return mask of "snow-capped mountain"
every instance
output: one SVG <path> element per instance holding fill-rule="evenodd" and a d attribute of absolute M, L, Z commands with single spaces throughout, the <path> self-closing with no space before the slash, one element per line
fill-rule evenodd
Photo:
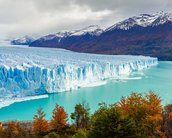
<path fill-rule="evenodd" d="M 98 25 L 92 25 L 90 26 L 89 26 L 85 28 L 79 30 L 73 31 L 71 32 L 70 36 L 78 36 L 88 34 L 95 36 L 99 36 L 103 31 Z"/>
<path fill-rule="evenodd" d="M 11 41 L 11 44 L 16 45 L 29 45 L 36 39 L 30 36 L 25 36 L 20 38 L 19 38 Z"/>
<path fill-rule="evenodd" d="M 101 34 L 103 31 L 104 30 L 100 29 L 100 27 L 96 25 L 92 25 L 90 26 L 89 26 L 85 28 L 79 30 L 71 31 L 67 31 L 69 32 L 65 31 L 59 32 L 55 34 L 46 35 L 46 36 L 40 38 L 40 39 L 45 40 L 50 40 L 55 38 L 59 38 L 59 39 L 67 37 L 76 36 L 82 36 L 88 34 L 93 36 L 97 36 Z"/>
<path fill-rule="evenodd" d="M 44 47 L 57 47 L 57 44 L 58 46 L 63 48 L 62 46 L 68 47 L 76 43 L 83 43 L 89 41 L 102 34 L 103 32 L 103 31 L 99 26 L 95 25 L 92 25 L 85 28 L 77 30 L 71 31 L 65 31 L 59 32 L 55 34 L 52 34 L 44 36 L 38 39 L 29 45 L 33 46 L 42 45 Z"/>
<path fill-rule="evenodd" d="M 134 16 L 113 25 L 104 30 L 99 27 L 100 26 L 94 25 L 73 31 L 65 31 L 54 34 L 47 35 L 40 38 L 34 41 L 29 45 L 32 47 L 40 47 L 61 48 L 79 52 L 97 53 L 110 54 L 123 54 L 144 55 L 155 56 L 162 60 L 172 60 L 172 54 L 172 14 L 170 13 L 159 12 L 154 14 L 141 14 L 137 16 Z"/>
<path fill-rule="evenodd" d="M 155 14 L 150 15 L 152 14 L 141 14 L 137 16 L 134 16 L 118 23 L 117 23 L 110 27 L 105 30 L 108 31 L 116 29 L 127 30 L 128 30 L 132 28 L 132 27 L 139 26 L 144 27 L 153 26 L 157 26 L 163 24 L 167 22 L 172 22 L 172 14 L 170 13 L 159 12 Z"/>
<path fill-rule="evenodd" d="M 172 22 L 172 13 L 165 13 L 161 15 L 155 20 L 154 21 L 152 24 L 152 26 L 157 26 L 168 22 Z"/>

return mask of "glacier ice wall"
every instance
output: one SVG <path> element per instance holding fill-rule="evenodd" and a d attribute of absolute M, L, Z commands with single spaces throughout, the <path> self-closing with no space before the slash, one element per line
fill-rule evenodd
<path fill-rule="evenodd" d="M 17 48 L 13 47 L 0 47 L 0 99 L 5 98 L 14 98 L 45 94 L 48 93 L 68 91 L 74 89 L 76 89 L 80 87 L 84 87 L 97 82 L 102 81 L 109 79 L 117 79 L 121 77 L 129 74 L 132 72 L 150 67 L 156 65 L 158 62 L 157 58 L 154 58 L 142 56 L 104 55 L 89 54 L 79 53 L 69 51 L 61 49 L 57 49 L 20 47 Z"/>

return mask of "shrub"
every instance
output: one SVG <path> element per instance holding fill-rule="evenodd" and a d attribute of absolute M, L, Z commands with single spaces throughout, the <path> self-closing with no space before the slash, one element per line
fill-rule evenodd
<path fill-rule="evenodd" d="M 49 133 L 45 136 L 42 138 L 60 138 L 60 137 L 57 133 L 53 132 Z"/>
<path fill-rule="evenodd" d="M 87 135 L 86 130 L 81 129 L 80 128 L 77 132 L 72 138 L 87 138 Z"/>

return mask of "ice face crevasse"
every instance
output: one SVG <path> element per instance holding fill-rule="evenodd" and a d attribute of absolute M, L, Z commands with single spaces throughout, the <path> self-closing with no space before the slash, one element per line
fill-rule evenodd
<path fill-rule="evenodd" d="M 23 48 L 7 47 L 9 48 L 0 47 L 0 99 L 6 98 L 10 99 L 10 98 L 31 96 L 44 94 L 48 93 L 68 91 L 74 89 L 87 86 L 94 83 L 102 81 L 108 79 L 117 79 L 124 75 L 130 74 L 131 72 L 143 69 L 158 64 L 157 58 L 154 58 L 142 56 L 126 56 L 104 55 L 88 54 L 78 53 L 60 49 L 56 49 L 32 48 Z"/>

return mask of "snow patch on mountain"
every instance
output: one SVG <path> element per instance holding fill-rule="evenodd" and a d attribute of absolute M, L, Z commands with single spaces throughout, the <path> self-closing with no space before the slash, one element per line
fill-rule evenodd
<path fill-rule="evenodd" d="M 159 12 L 155 14 L 141 14 L 137 16 L 134 16 L 118 23 L 117 23 L 110 27 L 106 29 L 106 31 L 110 31 L 115 29 L 128 30 L 133 27 L 136 26 L 146 27 L 151 26 L 157 26 L 161 24 L 163 24 L 167 22 L 172 22 L 172 14 L 170 13 Z"/>
<path fill-rule="evenodd" d="M 89 26 L 85 28 L 79 30 L 73 31 L 71 32 L 70 36 L 78 36 L 87 34 L 87 33 L 91 35 L 96 35 L 96 36 L 100 35 L 103 31 L 98 25 L 93 25 Z"/>
<path fill-rule="evenodd" d="M 19 38 L 11 41 L 11 44 L 16 45 L 28 45 L 34 41 L 36 39 L 33 37 L 29 36 L 26 36 Z"/>
<path fill-rule="evenodd" d="M 172 22 L 172 13 L 165 13 L 163 14 L 157 18 L 157 19 L 153 21 L 152 26 L 157 26 L 168 22 Z"/>
<path fill-rule="evenodd" d="M 103 30 L 98 26 L 96 25 L 92 25 L 90 26 L 89 26 L 85 28 L 79 30 L 69 31 L 64 31 L 56 33 L 57 34 L 52 34 L 44 36 L 38 39 L 38 41 L 47 41 L 55 39 L 59 42 L 61 41 L 61 39 L 69 37 L 73 37 L 77 36 L 75 37 L 83 36 L 87 34 L 88 34 L 92 36 L 99 36 L 102 32 L 103 34 Z"/>

